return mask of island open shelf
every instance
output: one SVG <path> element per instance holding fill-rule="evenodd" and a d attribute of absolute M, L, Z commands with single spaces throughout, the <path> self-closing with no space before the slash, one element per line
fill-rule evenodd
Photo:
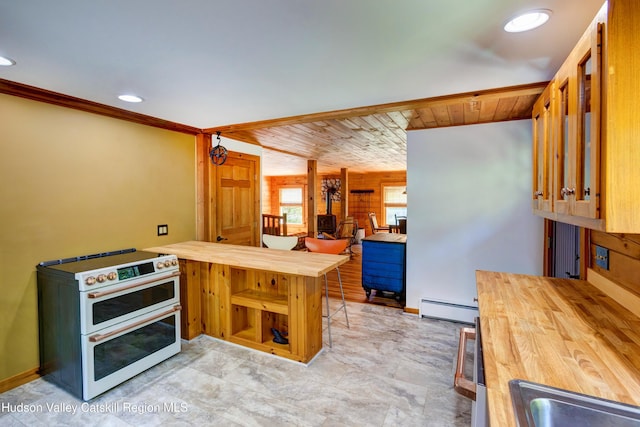
<path fill-rule="evenodd" d="M 258 309 L 281 314 L 288 315 L 288 295 L 271 295 L 259 291 L 249 290 L 245 290 L 236 294 L 232 294 L 231 299 L 232 304 L 250 308 Z"/>
<path fill-rule="evenodd" d="M 182 338 L 190 340 L 203 333 L 223 340 L 305 363 L 309 362 L 322 348 L 322 287 L 321 276 L 349 260 L 347 255 L 334 255 L 297 251 L 289 251 L 205 242 L 191 241 L 149 248 L 143 250 L 164 254 L 174 254 L 178 256 L 181 268 Z M 273 327 L 287 336 L 289 344 L 274 343 Z"/>

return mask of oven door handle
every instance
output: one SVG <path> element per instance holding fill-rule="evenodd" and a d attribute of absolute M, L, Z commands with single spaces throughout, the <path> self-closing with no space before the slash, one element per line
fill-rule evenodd
<path fill-rule="evenodd" d="M 457 362 L 454 380 L 454 390 L 458 393 L 475 401 L 476 399 L 476 384 L 471 380 L 464 377 L 464 370 L 466 350 L 466 344 L 469 339 L 475 339 L 476 335 L 475 328 L 461 328 L 460 333 L 458 352 Z"/>
<path fill-rule="evenodd" d="M 132 284 L 115 289 L 111 289 L 106 291 L 101 291 L 91 292 L 87 294 L 88 298 L 95 299 L 110 295 L 121 291 L 143 286 L 152 283 L 157 282 L 175 277 L 180 276 L 180 272 L 179 271 L 169 275 L 137 283 Z"/>
<path fill-rule="evenodd" d="M 145 323 L 154 321 L 177 311 L 181 311 L 181 305 L 175 305 L 170 309 L 166 311 L 146 319 L 135 322 L 122 327 L 108 333 L 102 334 L 96 334 L 89 337 L 89 341 L 95 343 L 102 341 L 110 337 L 126 331 L 134 329 L 141 325 Z"/>

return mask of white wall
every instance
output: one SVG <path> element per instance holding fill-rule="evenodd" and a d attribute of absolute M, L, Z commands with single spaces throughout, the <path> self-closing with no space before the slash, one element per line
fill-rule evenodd
<path fill-rule="evenodd" d="M 261 146 L 247 143 L 229 138 L 224 137 L 224 135 L 221 135 L 221 140 L 220 144 L 226 148 L 230 151 L 232 151 L 259 156 L 263 156 L 262 155 L 263 150 Z M 214 133 L 212 136 L 212 144 L 213 146 L 217 145 L 217 137 Z"/>
<path fill-rule="evenodd" d="M 421 298 L 428 297 L 474 307 L 473 299 L 476 295 L 475 274 L 476 269 L 532 274 L 542 274 L 543 219 L 532 215 L 530 199 L 531 187 L 531 122 L 527 120 L 417 131 L 408 132 L 407 167 L 408 223 L 407 256 L 407 307 L 419 308 Z"/>

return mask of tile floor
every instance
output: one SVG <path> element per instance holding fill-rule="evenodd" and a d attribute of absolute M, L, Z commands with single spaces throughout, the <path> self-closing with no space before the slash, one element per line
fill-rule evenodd
<path fill-rule="evenodd" d="M 40 379 L 0 394 L 0 426 L 90 426 L 172 426 L 176 425 L 257 426 L 470 426 L 471 401 L 456 394 L 452 388 L 459 324 L 404 314 L 398 309 L 358 303 L 347 303 L 351 329 L 347 329 L 342 316 L 336 316 L 332 321 L 333 348 L 329 349 L 326 328 L 324 334 L 326 348 L 310 365 L 306 366 L 203 336 L 184 343 L 181 353 L 85 404 L 44 380 Z"/>

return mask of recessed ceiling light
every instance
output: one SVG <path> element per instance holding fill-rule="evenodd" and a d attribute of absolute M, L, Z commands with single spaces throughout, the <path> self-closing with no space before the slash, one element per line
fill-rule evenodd
<path fill-rule="evenodd" d="M 119 99 L 126 102 L 134 103 L 138 103 L 143 102 L 143 98 L 139 96 L 131 94 L 125 94 L 118 96 Z"/>
<path fill-rule="evenodd" d="M 504 26 L 504 30 L 508 32 L 521 32 L 531 30 L 540 26 L 547 22 L 552 12 L 546 9 L 539 9 L 526 12 L 512 19 Z"/>
<path fill-rule="evenodd" d="M 16 62 L 10 58 L 2 56 L 0 56 L 0 66 L 11 66 L 16 64 Z"/>

